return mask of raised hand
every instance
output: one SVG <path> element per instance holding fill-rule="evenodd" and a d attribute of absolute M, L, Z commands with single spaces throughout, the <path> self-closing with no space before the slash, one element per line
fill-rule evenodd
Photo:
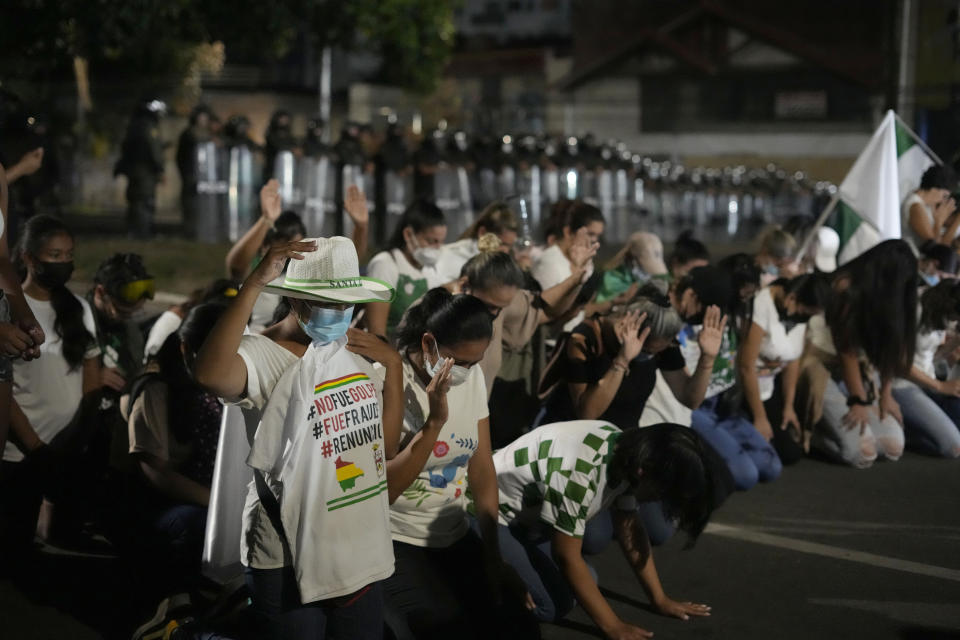
<path fill-rule="evenodd" d="M 702 353 L 714 358 L 721 348 L 725 329 L 727 321 L 727 317 L 721 314 L 720 308 L 715 305 L 711 305 L 706 311 L 702 328 L 698 337 L 698 344 Z"/>
<path fill-rule="evenodd" d="M 41 168 L 44 154 L 44 149 L 41 147 L 29 151 L 21 157 L 17 164 L 21 176 L 27 176 L 33 174 Z"/>
<path fill-rule="evenodd" d="M 288 259 L 300 260 L 304 257 L 301 252 L 312 252 L 316 250 L 316 243 L 312 241 L 292 241 L 271 248 L 254 271 L 250 275 L 247 279 L 247 283 L 262 287 L 270 283 L 282 274 Z"/>
<path fill-rule="evenodd" d="M 586 228 L 581 228 L 577 232 L 568 253 L 572 268 L 576 270 L 582 270 L 586 269 L 597 252 L 600 246 L 599 242 L 591 241 L 587 233 Z"/>
<path fill-rule="evenodd" d="M 347 332 L 348 342 L 346 346 L 347 350 L 362 356 L 386 366 L 402 364 L 400 354 L 387 342 L 375 335 L 352 327 Z"/>
<path fill-rule="evenodd" d="M 650 327 L 645 327 L 641 333 L 640 328 L 646 318 L 646 314 L 634 311 L 626 314 L 617 322 L 614 328 L 617 337 L 621 344 L 621 349 L 618 358 L 624 358 L 628 364 L 640 354 L 644 343 L 650 332 Z"/>
<path fill-rule="evenodd" d="M 447 393 L 450 387 L 450 374 L 454 362 L 452 358 L 447 358 L 442 366 L 435 374 L 426 388 L 429 406 L 429 414 L 426 421 L 432 423 L 435 428 L 439 429 L 446 423 L 448 416 Z"/>
<path fill-rule="evenodd" d="M 261 215 L 272 226 L 280 216 L 282 211 L 282 200 L 279 191 L 279 182 L 275 179 L 270 179 L 260 190 L 260 197 Z"/>
<path fill-rule="evenodd" d="M 346 211 L 355 225 L 367 225 L 369 221 L 369 207 L 364 193 L 359 189 L 357 185 L 353 184 L 348 187 L 344 203 L 344 207 Z"/>

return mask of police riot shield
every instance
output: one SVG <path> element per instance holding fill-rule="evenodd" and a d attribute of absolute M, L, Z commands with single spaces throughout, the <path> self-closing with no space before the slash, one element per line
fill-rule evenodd
<path fill-rule="evenodd" d="M 398 173 L 393 171 L 385 171 L 384 176 L 384 204 L 385 210 L 380 218 L 383 229 L 381 237 L 385 240 L 391 237 L 404 212 L 412 201 L 414 192 L 413 181 L 413 176 L 411 172 Z"/>
<path fill-rule="evenodd" d="M 216 243 L 225 239 L 227 235 L 224 223 L 223 208 L 224 197 L 227 192 L 227 176 L 222 156 L 213 141 L 200 142 L 196 147 L 197 159 L 197 196 L 196 219 L 194 226 L 195 240 L 205 243 Z"/>
<path fill-rule="evenodd" d="M 497 174 L 493 169 L 485 168 L 473 173 L 473 197 L 478 209 L 482 209 L 492 202 L 500 197 L 500 193 L 497 183 Z"/>
<path fill-rule="evenodd" d="M 461 167 L 451 167 L 447 166 L 439 169 L 434 175 L 434 185 L 435 203 L 445 215 L 447 224 L 447 237 L 454 239 L 459 237 L 473 222 L 473 214 L 466 171 Z"/>
<path fill-rule="evenodd" d="M 303 221 L 310 235 L 318 237 L 330 237 L 337 234 L 336 171 L 335 165 L 327 155 L 316 157 L 309 157 L 302 160 L 302 189 L 304 197 Z"/>
<path fill-rule="evenodd" d="M 256 205 L 255 171 L 253 157 L 248 145 L 233 146 L 227 151 L 228 157 L 227 225 L 228 237 L 231 242 L 236 242 L 245 231 L 251 226 Z"/>
<path fill-rule="evenodd" d="M 599 172 L 591 170 L 585 170 L 580 174 L 578 197 L 588 204 L 595 206 L 599 208 L 601 206 L 600 195 Z"/>
<path fill-rule="evenodd" d="M 291 209 L 302 215 L 304 201 L 301 183 L 298 173 L 300 168 L 297 159 L 292 151 L 279 151 L 276 156 L 273 169 L 273 177 L 279 182 L 279 191 L 284 209 Z"/>
<path fill-rule="evenodd" d="M 580 180 L 579 171 L 574 167 L 567 167 L 562 170 L 560 178 L 560 199 L 565 199 L 572 200 L 577 199 L 580 195 Z"/>
<path fill-rule="evenodd" d="M 504 165 L 501 169 L 498 175 L 498 189 L 500 198 L 504 198 L 517 193 L 517 170 L 512 166 L 508 165 Z"/>
<path fill-rule="evenodd" d="M 544 203 L 548 205 L 556 202 L 561 199 L 560 190 L 560 172 L 555 168 L 550 168 L 541 171 L 541 184 Z"/>
<path fill-rule="evenodd" d="M 541 219 L 542 195 L 542 172 L 539 166 L 535 165 L 516 173 L 516 194 L 524 199 L 525 214 L 529 216 L 529 223 L 532 229 L 539 229 Z"/>

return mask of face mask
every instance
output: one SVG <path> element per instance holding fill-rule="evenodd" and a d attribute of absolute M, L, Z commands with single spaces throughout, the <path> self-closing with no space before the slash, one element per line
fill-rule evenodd
<path fill-rule="evenodd" d="M 35 265 L 34 278 L 44 289 L 51 290 L 64 286 L 69 280 L 74 269 L 74 264 L 72 261 L 68 262 L 52 262 L 36 261 Z"/>
<path fill-rule="evenodd" d="M 930 274 L 920 273 L 921 277 L 927 285 L 932 286 L 936 286 L 940 281 L 939 275 L 935 274 Z"/>
<path fill-rule="evenodd" d="M 780 268 L 775 264 L 771 263 L 763 266 L 762 269 L 763 273 L 774 277 L 778 277 L 780 273 Z"/>
<path fill-rule="evenodd" d="M 458 365 L 452 365 L 450 372 L 450 383 L 452 388 L 464 383 L 467 379 L 469 375 L 469 369 Z M 436 341 L 434 343 L 434 349 L 437 354 L 437 363 L 434 365 L 430 363 L 429 357 L 424 356 L 424 362 L 427 373 L 432 378 L 440 371 L 445 364 L 446 358 L 440 357 Z"/>
<path fill-rule="evenodd" d="M 434 247 L 423 247 L 417 246 L 411 249 L 412 256 L 417 262 L 426 267 L 432 267 L 438 262 L 440 255 L 440 248 Z M 415 237 L 413 242 L 416 242 Z"/>
<path fill-rule="evenodd" d="M 345 335 L 352 318 L 353 306 L 344 310 L 322 307 L 312 307 L 309 320 L 306 324 L 298 317 L 298 322 L 306 335 L 316 344 L 326 344 L 334 341 Z"/>

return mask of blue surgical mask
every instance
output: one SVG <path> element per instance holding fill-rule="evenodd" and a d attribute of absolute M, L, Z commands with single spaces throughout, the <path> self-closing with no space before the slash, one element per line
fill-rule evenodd
<path fill-rule="evenodd" d="M 940 276 L 937 274 L 927 274 L 921 272 L 920 275 L 926 284 L 932 287 L 937 285 L 940 281 Z"/>
<path fill-rule="evenodd" d="M 312 307 L 309 320 L 305 323 L 298 317 L 298 322 L 306 335 L 316 344 L 326 344 L 334 341 L 344 336 L 350 324 L 352 317 L 353 307 L 351 306 L 344 310 L 325 307 Z"/>
<path fill-rule="evenodd" d="M 452 365 L 450 372 L 450 386 L 454 387 L 464 383 L 467 379 L 469 375 L 469 369 L 459 365 Z M 425 368 L 429 376 L 433 378 L 437 372 L 441 370 L 447 360 L 440 356 L 436 342 L 434 342 L 434 349 L 437 355 L 437 362 L 435 365 L 431 363 L 428 357 L 424 357 Z"/>
<path fill-rule="evenodd" d="M 769 263 L 761 267 L 764 273 L 775 277 L 779 277 L 780 271 L 779 267 L 775 264 Z"/>

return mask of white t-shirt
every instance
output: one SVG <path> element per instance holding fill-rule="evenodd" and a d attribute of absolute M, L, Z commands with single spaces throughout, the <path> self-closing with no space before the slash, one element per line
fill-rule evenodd
<path fill-rule="evenodd" d="M 919 237 L 914 231 L 910 223 L 910 210 L 914 204 L 919 204 L 926 215 L 927 223 L 932 227 L 934 223 L 933 212 L 916 192 L 912 192 L 904 201 L 902 207 L 902 238 L 910 243 L 916 253 L 925 240 Z"/>
<path fill-rule="evenodd" d="M 561 283 L 572 275 L 572 269 L 568 259 L 559 246 L 555 244 L 544 251 L 533 264 L 531 273 L 545 291 Z M 568 332 L 572 330 L 584 320 L 585 312 L 581 311 L 564 325 L 564 330 Z M 588 271 L 592 273 L 592 265 Z"/>
<path fill-rule="evenodd" d="M 148 358 L 157 354 L 167 338 L 179 329 L 183 320 L 180 316 L 172 311 L 168 310 L 162 313 L 153 324 L 147 338 L 144 349 L 144 363 Z"/>
<path fill-rule="evenodd" d="M 394 300 L 390 304 L 387 325 L 388 335 L 392 335 L 407 308 L 424 295 L 430 289 L 447 283 L 440 276 L 435 268 L 429 267 L 418 269 L 411 264 L 400 249 L 380 252 L 372 258 L 367 267 L 368 276 L 382 281 L 394 288 L 396 293 Z"/>
<path fill-rule="evenodd" d="M 310 346 L 302 358 L 282 374 L 265 405 L 248 460 L 250 466 L 263 472 L 279 503 L 281 519 L 302 601 L 308 603 L 349 594 L 393 574 L 394 562 L 390 531 L 384 439 L 381 418 L 383 378 L 365 359 L 345 349 L 346 337 L 328 344 Z"/>
<path fill-rule="evenodd" d="M 417 478 L 396 500 L 390 508 L 391 531 L 394 540 L 418 546 L 437 548 L 451 546 L 467 532 L 468 524 L 465 514 L 465 498 L 467 465 L 478 447 L 478 422 L 489 415 L 486 389 L 483 374 L 479 366 L 473 366 L 467 379 L 463 384 L 450 388 L 447 395 L 449 415 L 438 436 L 432 452 Z M 404 358 L 404 387 L 405 407 L 401 448 L 406 446 L 423 425 L 429 414 L 429 402 L 425 387 L 408 360 Z"/>
<path fill-rule="evenodd" d="M 939 347 L 943 344 L 946 334 L 945 330 L 930 330 L 922 331 L 918 329 L 917 334 L 914 359 L 913 364 L 920 370 L 928 376 L 932 378 L 936 377 L 934 362 L 934 357 Z"/>
<path fill-rule="evenodd" d="M 297 363 L 298 357 L 266 337 L 258 334 L 243 335 L 238 351 L 247 368 L 247 384 L 243 398 L 233 402 L 246 411 L 261 412 L 283 373 Z M 241 538 L 241 562 L 246 566 L 259 569 L 271 569 L 283 567 L 290 562 L 285 558 L 281 539 L 260 502 L 255 483 L 249 482 L 243 512 L 243 534 Z"/>
<path fill-rule="evenodd" d="M 768 400 L 773 394 L 776 376 L 785 365 L 800 358 L 803 352 L 806 329 L 806 323 L 793 325 L 788 332 L 780 317 L 769 288 L 764 288 L 754 296 L 752 322 L 764 330 L 766 334 L 762 342 L 756 366 L 759 371 L 767 371 L 766 375 L 758 375 L 758 383 L 761 400 Z M 780 361 L 781 365 L 771 369 L 768 363 Z"/>
<path fill-rule="evenodd" d="M 476 239 L 468 238 L 442 246 L 440 257 L 435 268 L 439 278 L 445 283 L 459 279 L 463 267 L 468 261 L 479 253 L 478 243 Z"/>
<path fill-rule="evenodd" d="M 30 361 L 19 359 L 13 360 L 13 397 L 42 441 L 48 443 L 67 426 L 78 410 L 83 393 L 82 386 L 83 381 L 82 364 L 71 371 L 62 354 L 63 344 L 55 329 L 56 314 L 50 301 L 39 301 L 25 294 L 25 299 L 44 332 L 46 339 L 40 349 L 41 357 Z M 93 338 L 84 355 L 84 359 L 97 358 L 100 354 L 93 315 L 89 304 L 82 298 L 75 296 L 83 308 L 83 324 Z M 7 461 L 20 462 L 24 457 L 20 449 L 8 440 L 2 458 Z"/>
<path fill-rule="evenodd" d="M 609 422 L 594 420 L 577 420 L 543 425 L 526 434 L 494 454 L 500 497 L 500 524 L 508 525 L 515 520 L 528 527 L 544 526 L 574 537 L 582 538 L 587 521 L 616 500 L 618 509 L 630 510 L 636 508 L 636 502 L 632 495 L 623 495 L 627 485 L 609 487 L 607 474 L 608 464 L 616 442 L 622 432 Z"/>
<path fill-rule="evenodd" d="M 814 346 L 829 355 L 837 355 L 831 331 L 827 325 L 824 314 L 820 313 L 811 317 L 807 325 L 807 340 Z"/>

